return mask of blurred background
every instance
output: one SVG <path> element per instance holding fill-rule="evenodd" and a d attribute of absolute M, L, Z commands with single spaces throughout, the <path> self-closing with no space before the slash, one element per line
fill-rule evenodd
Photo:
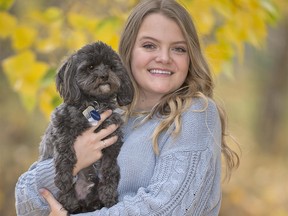
<path fill-rule="evenodd" d="M 224 1 L 202 0 L 182 0 L 185 7 L 190 11 L 199 32 L 205 54 L 215 75 L 216 88 L 215 99 L 224 106 L 228 114 L 229 130 L 239 143 L 241 151 L 231 142 L 233 148 L 241 154 L 241 163 L 229 182 L 223 182 L 223 200 L 220 216 L 288 216 L 288 134 L 288 0 L 242 0 Z M 134 0 L 112 0 L 108 2 L 103 0 L 68 0 L 58 1 L 32 0 L 28 1 L 0 0 L 0 146 L 0 216 L 16 216 L 15 207 L 14 188 L 18 178 L 37 159 L 39 142 L 47 126 L 50 113 L 61 101 L 55 90 L 54 77 L 56 69 L 64 58 L 73 51 L 92 41 L 101 40 L 109 44 L 116 50 L 123 24 L 131 9 L 138 1 Z"/>

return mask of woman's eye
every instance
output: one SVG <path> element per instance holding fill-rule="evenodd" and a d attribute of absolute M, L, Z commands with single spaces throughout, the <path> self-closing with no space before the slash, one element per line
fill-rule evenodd
<path fill-rule="evenodd" d="M 148 49 L 154 49 L 155 47 L 155 45 L 151 44 L 145 44 L 144 43 L 143 48 Z"/>
<path fill-rule="evenodd" d="M 179 53 L 186 53 L 187 51 L 185 48 L 181 47 L 177 47 L 173 48 L 173 50 Z"/>

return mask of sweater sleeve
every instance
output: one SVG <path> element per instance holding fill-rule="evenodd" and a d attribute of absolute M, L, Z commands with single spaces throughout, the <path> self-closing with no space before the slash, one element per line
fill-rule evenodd
<path fill-rule="evenodd" d="M 58 191 L 58 190 L 54 183 L 55 170 L 54 165 L 53 159 L 49 159 L 44 161 L 39 162 L 35 162 L 29 169 L 29 170 L 20 176 L 16 184 L 15 191 L 15 197 L 16 201 L 15 203 L 16 211 L 18 216 L 37 216 L 41 215 L 44 216 L 49 214 L 50 210 L 48 205 L 44 198 L 39 194 L 39 188 L 46 188 L 52 192 L 55 197 Z"/>
<path fill-rule="evenodd" d="M 164 146 L 162 148 L 150 183 L 147 187 L 139 188 L 135 196 L 125 196 L 122 201 L 110 208 L 103 208 L 95 212 L 79 214 L 84 216 L 97 215 L 103 216 L 112 215 L 126 216 L 131 215 L 136 216 L 140 215 L 161 216 L 203 215 L 216 216 L 219 212 L 221 200 L 221 150 L 220 146 L 221 140 L 221 128 L 220 121 L 217 109 L 213 102 L 209 102 L 208 108 L 204 111 L 192 106 L 190 110 L 183 115 L 182 132 L 176 138 L 172 136 L 168 136 Z"/>

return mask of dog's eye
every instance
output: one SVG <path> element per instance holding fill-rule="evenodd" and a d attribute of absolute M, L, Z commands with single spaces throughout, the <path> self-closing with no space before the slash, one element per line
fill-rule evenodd
<path fill-rule="evenodd" d="M 109 69 L 113 71 L 117 68 L 113 65 L 110 65 L 109 68 Z"/>
<path fill-rule="evenodd" d="M 88 68 L 89 70 L 93 70 L 94 69 L 94 65 L 89 65 Z"/>

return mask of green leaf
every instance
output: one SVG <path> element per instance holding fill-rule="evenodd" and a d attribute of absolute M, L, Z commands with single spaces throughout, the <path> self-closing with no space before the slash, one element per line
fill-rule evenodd
<path fill-rule="evenodd" d="M 262 7 L 267 11 L 267 15 L 268 14 L 270 19 L 268 20 L 270 24 L 274 24 L 279 20 L 280 16 L 280 12 L 278 8 L 277 8 L 275 4 L 274 4 L 270 1 L 266 0 L 262 0 L 261 3 Z"/>
<path fill-rule="evenodd" d="M 49 68 L 46 73 L 43 77 L 41 81 L 41 86 L 45 87 L 49 85 L 53 82 L 55 81 L 56 68 Z"/>
<path fill-rule="evenodd" d="M 54 98 L 53 96 L 52 102 L 51 102 L 53 107 L 56 107 L 60 105 L 63 101 L 60 96 L 55 96 Z"/>
<path fill-rule="evenodd" d="M 0 10 L 9 10 L 12 6 L 14 4 L 14 0 L 0 0 Z"/>

